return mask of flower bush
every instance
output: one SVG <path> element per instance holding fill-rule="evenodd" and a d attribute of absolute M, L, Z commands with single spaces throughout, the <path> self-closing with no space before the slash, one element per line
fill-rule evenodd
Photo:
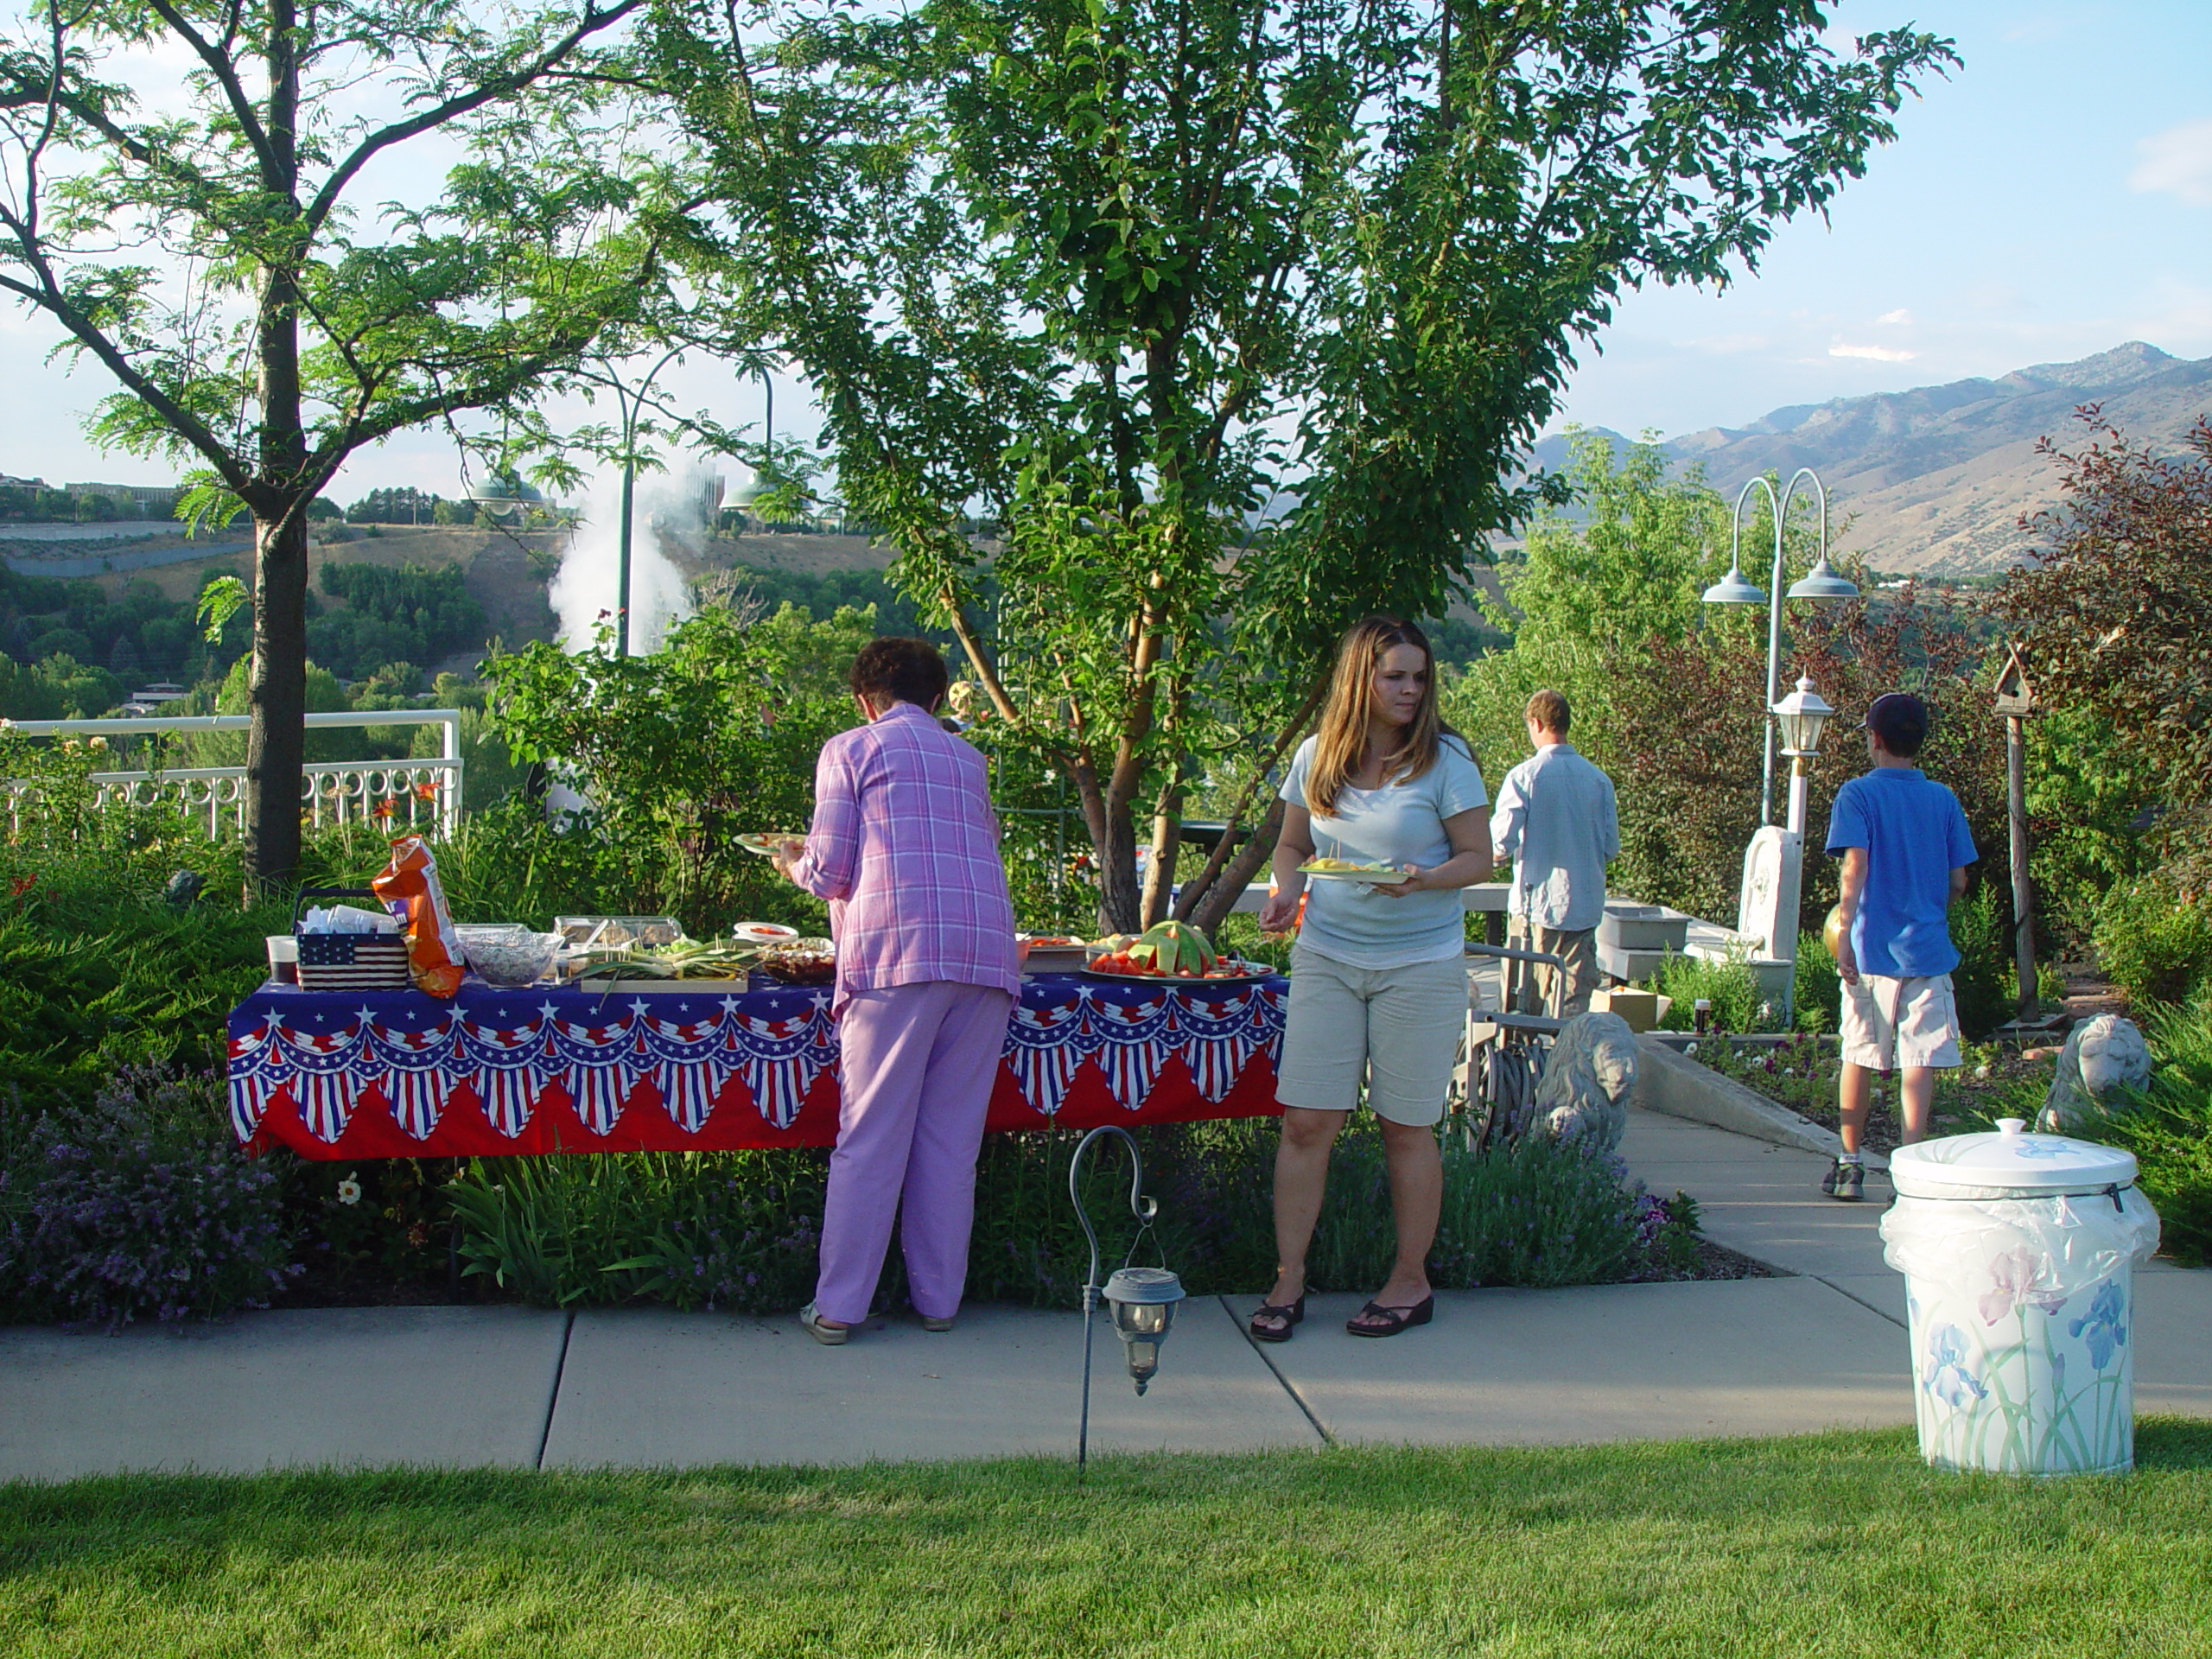
<path fill-rule="evenodd" d="M 805 1300 L 813 1285 L 827 1154 L 811 1150 L 476 1160 L 450 1188 L 467 1271 L 540 1306 L 608 1304 L 639 1299 L 747 1313 L 785 1312 Z M 1682 1276 L 1698 1265 L 1696 1207 L 1684 1194 L 1660 1201 L 1628 1179 L 1618 1159 L 1537 1136 L 1478 1154 L 1446 1130 L 1445 1213 L 1430 1265 L 1438 1287 L 1554 1286 Z M 1255 1291 L 1273 1278 L 1274 1255 L 1270 1198 L 1276 1125 L 1251 1119 L 1139 1128 L 1147 1192 L 1160 1201 L 1154 1247 L 1195 1294 Z M 1065 1308 L 1079 1299 L 1089 1249 L 1067 1194 L 1069 1161 L 1081 1133 L 1057 1130 L 987 1136 L 980 1161 L 967 1295 L 973 1300 Z M 1317 1289 L 1371 1289 L 1389 1275 L 1395 1236 L 1379 1133 L 1357 1120 L 1339 1143 L 1309 1262 Z M 1109 1147 L 1087 1166 L 1086 1201 L 1109 1268 L 1130 1244 L 1127 1163 Z M 904 1297 L 903 1268 L 893 1249 L 879 1291 L 879 1306 L 893 1306 Z"/>
<path fill-rule="evenodd" d="M 219 1079 L 135 1067 L 120 1073 L 86 1110 L 44 1115 L 12 1144 L 0 1178 L 0 1304 L 9 1317 L 99 1323 L 111 1331 L 145 1317 L 166 1323 L 218 1318 L 243 1307 L 263 1306 L 296 1274 L 277 1168 L 242 1156 L 229 1135 Z"/>

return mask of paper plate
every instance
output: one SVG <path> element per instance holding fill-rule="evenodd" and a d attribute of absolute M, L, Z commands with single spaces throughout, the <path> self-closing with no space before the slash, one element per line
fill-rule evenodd
<path fill-rule="evenodd" d="M 1299 872 L 1313 879 L 1342 880 L 1376 885 L 1398 885 L 1410 880 L 1414 878 L 1408 873 L 1396 870 L 1349 870 L 1332 868 L 1317 868 L 1308 866 L 1301 866 Z"/>
<path fill-rule="evenodd" d="M 744 833 L 735 836 L 736 842 L 747 851 L 763 856 L 773 856 L 775 850 L 785 840 L 803 841 L 804 837 L 801 834 Z"/>

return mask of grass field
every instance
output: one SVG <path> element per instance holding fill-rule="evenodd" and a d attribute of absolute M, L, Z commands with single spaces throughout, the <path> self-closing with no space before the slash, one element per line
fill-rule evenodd
<path fill-rule="evenodd" d="M 1096 1465 L 1085 1487 L 1065 1462 L 547 1476 L 481 1473 L 303 1474 L 232 1479 L 142 1477 L 0 1488 L 0 1652 L 40 1655 L 1049 1656 L 1565 1655 L 2185 1656 L 2212 1650 L 2212 1422 L 2146 1423 L 2133 1477 L 2040 1483 L 1927 1471 L 1904 1433 L 1563 1450 L 1365 1450 L 1246 1457 L 1117 1459 Z"/>

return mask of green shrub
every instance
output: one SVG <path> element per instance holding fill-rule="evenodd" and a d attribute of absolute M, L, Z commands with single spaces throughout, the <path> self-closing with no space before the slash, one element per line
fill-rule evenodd
<path fill-rule="evenodd" d="M 1721 962 L 1669 953 L 1651 981 L 1649 987 L 1673 1000 L 1662 1022 L 1664 1028 L 1683 1030 L 1693 1028 L 1694 1002 L 1702 997 L 1711 1003 L 1712 1027 L 1715 1030 L 1742 1033 L 1771 1028 L 1776 1022 L 1762 1012 L 1764 1005 L 1755 976 L 1747 963 L 1738 961 Z"/>
<path fill-rule="evenodd" d="M 2113 884 L 2097 913 L 2094 941 L 2105 971 L 2133 1001 L 2184 1001 L 2194 990 L 2212 987 L 2212 895 L 2181 892 L 2164 875 L 2155 874 Z"/>
<path fill-rule="evenodd" d="M 788 1310 L 805 1300 L 814 1280 L 827 1154 L 817 1149 L 478 1160 L 450 1188 L 467 1269 L 541 1306 L 607 1304 L 639 1298 L 757 1313 Z M 1662 1275 L 1682 1257 L 1686 1226 L 1625 1180 L 1619 1160 L 1535 1136 L 1479 1154 L 1446 1139 L 1445 1208 L 1431 1267 L 1439 1287 L 1548 1287 Z M 1160 1200 L 1160 1215 L 1142 1254 L 1164 1258 L 1194 1294 L 1252 1292 L 1272 1281 L 1275 1262 L 1270 1193 L 1277 1128 L 1270 1119 L 1141 1127 L 1146 1191 Z M 1078 1301 L 1089 1249 L 1067 1195 L 1068 1165 L 1081 1132 L 1056 1130 L 988 1136 L 980 1159 L 967 1295 L 976 1300 L 1065 1307 Z M 1389 1277 L 1395 1239 L 1380 1137 L 1370 1121 L 1356 1121 L 1339 1142 L 1308 1266 L 1316 1289 L 1371 1289 Z M 1086 1203 L 1109 1268 L 1130 1247 L 1127 1163 L 1118 1148 L 1105 1146 L 1087 1166 Z M 879 1306 L 894 1306 L 904 1295 L 903 1271 L 894 1249 L 879 1290 Z"/>
<path fill-rule="evenodd" d="M 1794 1023 L 1797 1030 L 1809 1033 L 1833 1032 L 1840 1029 L 1842 988 L 1839 970 L 1821 932 L 1808 931 L 1799 935 L 1793 990 Z"/>
<path fill-rule="evenodd" d="M 1951 906 L 1948 919 L 1948 931 L 1961 959 L 1952 975 L 1956 1010 L 1962 1035 L 1982 1038 L 2012 1016 L 2017 978 L 2008 925 L 2009 906 L 1999 899 L 1995 883 L 1985 880 L 1970 895 Z"/>

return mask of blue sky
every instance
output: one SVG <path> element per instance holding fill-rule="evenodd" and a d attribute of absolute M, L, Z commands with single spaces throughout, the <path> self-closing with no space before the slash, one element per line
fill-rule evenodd
<path fill-rule="evenodd" d="M 1907 22 L 1955 38 L 1966 65 L 1901 112 L 1899 143 L 1875 156 L 1867 177 L 1842 189 L 1829 216 L 1785 226 L 1753 275 L 1719 295 L 1662 289 L 1630 295 L 1569 388 L 1563 418 L 1633 433 L 1745 424 L 1779 406 L 1929 385 L 2085 356 L 2138 338 L 2180 357 L 2212 357 L 2212 0 L 1843 0 L 1832 13 L 1839 37 Z M 49 340 L 43 323 L 0 311 L 0 472 L 63 480 L 154 480 L 161 467 L 95 451 L 77 432 L 78 419 L 107 388 L 90 367 L 69 376 L 41 363 Z M 459 483 L 452 448 L 436 435 L 416 435 L 356 457 L 332 491 L 342 501 L 387 483 L 454 494 Z M 681 398 L 731 422 L 759 419 L 760 391 L 703 363 L 674 377 Z M 778 428 L 787 437 L 809 435 L 814 424 L 801 387 L 778 386 Z"/>
<path fill-rule="evenodd" d="M 1778 406 L 1936 384 L 2083 357 L 2137 338 L 2182 358 L 2212 356 L 2212 0 L 1936 0 L 1916 10 L 1904 0 L 1848 0 L 1833 14 L 1839 34 L 1910 22 L 1956 40 L 1965 67 L 1900 112 L 1898 143 L 1874 156 L 1866 177 L 1843 188 L 1828 218 L 1797 220 L 1778 232 L 1758 272 L 1719 295 L 1656 289 L 1630 296 L 1568 390 L 1567 418 L 1634 434 L 1652 427 L 1673 435 L 1713 425 L 1742 425 Z"/>

